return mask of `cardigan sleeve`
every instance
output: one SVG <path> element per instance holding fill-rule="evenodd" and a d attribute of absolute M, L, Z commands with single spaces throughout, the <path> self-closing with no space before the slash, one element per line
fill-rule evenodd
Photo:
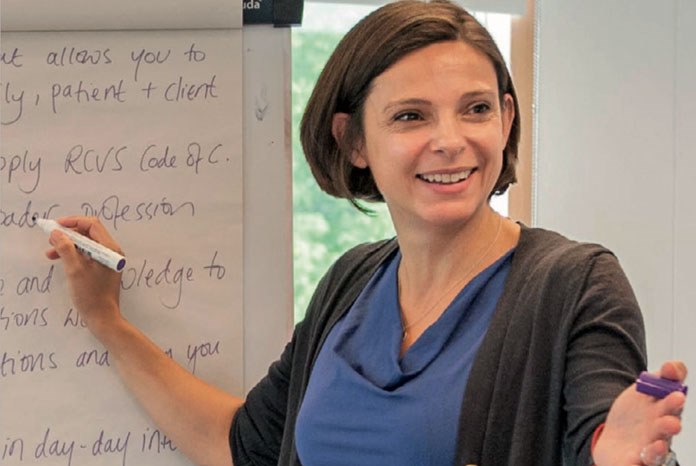
<path fill-rule="evenodd" d="M 523 228 L 504 293 L 475 361 L 465 393 L 460 426 L 459 464 L 508 464 L 546 466 L 587 466 L 591 465 L 590 444 L 593 431 L 604 420 L 615 397 L 630 384 L 646 365 L 643 322 L 635 296 L 615 256 L 602 246 L 575 242 L 550 231 Z"/>
<path fill-rule="evenodd" d="M 615 256 L 605 252 L 595 257 L 589 270 L 582 292 L 579 296 L 568 342 L 563 390 L 564 408 L 567 418 L 565 449 L 566 457 L 589 458 L 590 436 L 583 434 L 592 431 L 604 421 L 614 399 L 624 390 L 633 383 L 638 373 L 647 367 L 644 327 L 641 313 L 632 289 Z"/>
<path fill-rule="evenodd" d="M 280 358 L 270 366 L 268 373 L 249 393 L 244 403 L 237 412 L 233 420 L 229 436 L 229 440 L 234 466 L 249 466 L 276 465 L 279 457 L 286 415 L 288 398 L 288 388 L 290 381 L 293 347 L 295 343 L 294 337 L 286 346 Z"/>

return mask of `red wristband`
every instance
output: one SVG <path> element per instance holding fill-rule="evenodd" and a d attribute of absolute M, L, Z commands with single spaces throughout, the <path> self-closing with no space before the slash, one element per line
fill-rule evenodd
<path fill-rule="evenodd" d="M 595 430 L 592 437 L 591 444 L 591 455 L 593 458 L 594 454 L 594 450 L 597 442 L 605 426 L 605 423 L 601 423 Z M 593 461 L 593 466 L 594 466 L 594 462 Z"/>

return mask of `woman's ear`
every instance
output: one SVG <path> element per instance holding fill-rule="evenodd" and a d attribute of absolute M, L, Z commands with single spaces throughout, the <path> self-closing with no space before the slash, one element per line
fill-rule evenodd
<path fill-rule="evenodd" d="M 513 97 L 509 94 L 505 94 L 503 98 L 503 103 L 501 111 L 503 132 L 503 136 L 506 143 L 506 145 L 510 134 L 515 115 L 515 108 L 514 101 Z"/>
<path fill-rule="evenodd" d="M 344 140 L 346 128 L 351 117 L 346 113 L 334 113 L 332 120 L 332 134 L 339 148 L 340 147 L 344 147 L 345 143 Z M 367 168 L 368 164 L 366 159 L 363 155 L 361 150 L 353 148 L 350 156 L 352 164 L 358 168 Z"/>

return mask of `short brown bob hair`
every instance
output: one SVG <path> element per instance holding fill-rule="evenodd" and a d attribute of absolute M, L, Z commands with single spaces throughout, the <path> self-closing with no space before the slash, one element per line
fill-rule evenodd
<path fill-rule="evenodd" d="M 300 136 L 305 155 L 314 176 L 322 190 L 331 195 L 349 200 L 361 210 L 366 210 L 356 200 L 377 201 L 384 200 L 375 183 L 369 168 L 357 168 L 351 162 L 352 149 L 360 146 L 363 140 L 363 109 L 374 79 L 407 54 L 435 43 L 457 40 L 462 41 L 486 55 L 494 66 L 497 78 L 499 98 L 502 104 L 504 94 L 511 94 L 515 112 L 510 134 L 504 151 L 502 168 L 492 194 L 503 194 L 516 179 L 515 169 L 520 131 L 519 107 L 512 80 L 501 53 L 489 33 L 475 18 L 462 8 L 446 0 L 427 2 L 419 0 L 401 0 L 381 7 L 364 18 L 345 35 L 331 55 L 318 79 L 301 121 Z M 346 113 L 350 115 L 342 142 L 337 142 L 332 133 L 332 120 L 335 113 Z"/>

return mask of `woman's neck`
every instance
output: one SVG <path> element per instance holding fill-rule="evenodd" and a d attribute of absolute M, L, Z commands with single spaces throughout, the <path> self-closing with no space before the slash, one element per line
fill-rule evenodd
<path fill-rule="evenodd" d="M 484 253 L 492 253 L 495 247 L 494 240 L 503 233 L 503 219 L 488 206 L 486 209 L 463 225 L 445 227 L 417 229 L 411 228 L 401 233 L 397 227 L 397 236 L 402 257 L 400 271 L 402 278 L 421 289 L 445 287 L 466 269 L 475 266 L 477 261 L 485 262 Z"/>

